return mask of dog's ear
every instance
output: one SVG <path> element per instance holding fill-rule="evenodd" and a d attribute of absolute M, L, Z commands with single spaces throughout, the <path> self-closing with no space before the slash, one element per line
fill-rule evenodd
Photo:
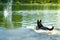
<path fill-rule="evenodd" d="M 37 20 L 37 23 L 39 23 L 39 20 Z"/>
<path fill-rule="evenodd" d="M 42 22 L 42 20 L 39 21 Z"/>

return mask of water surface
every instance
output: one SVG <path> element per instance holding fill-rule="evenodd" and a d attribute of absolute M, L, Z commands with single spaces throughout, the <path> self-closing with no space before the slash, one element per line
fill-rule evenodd
<path fill-rule="evenodd" d="M 3 27 L 0 27 L 0 40 L 59 40 L 60 38 L 60 32 L 59 34 L 60 30 L 60 24 L 59 26 L 60 22 L 60 11 L 59 13 L 60 10 L 30 10 L 28 11 L 22 10 L 20 11 L 13 11 L 12 17 L 12 21 L 14 28 L 12 29 L 7 29 Z M 48 27 L 53 26 L 54 26 L 55 29 L 52 31 L 36 30 L 33 28 L 37 26 L 36 24 L 38 19 L 41 19 L 42 20 L 42 24 L 45 26 L 50 26 Z M 8 28 L 10 28 L 9 26 Z"/>

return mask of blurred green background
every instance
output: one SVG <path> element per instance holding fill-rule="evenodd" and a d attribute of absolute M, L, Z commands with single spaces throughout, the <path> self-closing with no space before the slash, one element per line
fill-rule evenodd
<path fill-rule="evenodd" d="M 20 15 L 19 15 L 15 12 L 13 12 L 14 11 L 27 10 L 59 10 L 60 8 L 59 4 L 60 6 L 60 0 L 12 0 L 12 15 L 12 19 L 14 26 L 18 26 L 17 27 L 19 26 L 17 25 L 22 26 L 22 22 L 21 24 L 22 20 L 22 17 L 24 16 Z M 9 0 L 0 0 L 0 26 L 4 26 L 4 8 L 6 4 Z M 7 28 L 7 27 L 6 26 L 6 28 Z"/>

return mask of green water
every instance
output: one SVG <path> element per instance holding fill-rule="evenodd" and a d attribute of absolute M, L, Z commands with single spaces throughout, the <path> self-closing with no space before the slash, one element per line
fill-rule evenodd
<path fill-rule="evenodd" d="M 4 16 L 2 11 L 0 11 L 0 27 L 4 26 L 3 23 L 4 25 L 3 21 L 3 18 Z"/>
<path fill-rule="evenodd" d="M 0 39 L 3 40 L 41 40 L 39 39 L 44 40 L 44 39 L 49 40 L 59 40 L 60 38 L 60 32 L 59 34 L 60 30 L 60 28 L 59 30 L 55 30 L 55 29 L 52 31 L 47 31 L 43 30 L 45 31 L 41 30 L 43 31 L 39 30 L 40 31 L 36 30 L 39 32 L 34 31 L 34 29 L 30 29 L 26 28 L 27 27 L 32 27 L 33 28 L 33 26 L 36 27 L 37 20 L 40 19 L 42 20 L 42 24 L 45 26 L 52 26 L 53 24 L 54 28 L 59 28 L 60 27 L 60 10 L 31 10 L 27 11 L 29 10 L 25 11 L 27 10 L 24 10 L 20 11 L 13 11 L 12 14 L 13 12 L 12 17 L 12 24 L 14 25 L 14 29 L 7 29 L 11 27 L 9 27 L 6 29 L 5 30 L 6 26 L 2 26 L 5 27 L 5 28 L 0 27 Z M 5 22 L 1 21 L 0 22 L 4 22 L 3 23 Z M 5 24 L 0 24 L 3 25 Z M 3 15 L 3 17 L 4 17 L 4 16 Z M 1 20 L 1 19 L 0 18 L 0 20 Z M 3 20 L 3 19 L 2 18 L 2 20 Z M 22 28 L 21 29 L 21 27 L 22 27 Z"/>
<path fill-rule="evenodd" d="M 60 19 L 60 15 L 59 17 L 60 13 L 59 10 L 31 10 L 27 11 L 29 10 L 25 11 L 23 10 L 21 11 L 13 11 L 12 14 L 12 23 L 15 29 L 16 28 L 21 27 L 25 27 L 31 25 L 29 26 L 33 25 L 36 26 L 36 22 L 39 18 L 40 20 L 41 18 L 43 25 L 47 26 L 45 25 L 52 25 L 50 26 L 54 25 L 55 27 L 59 27 L 60 25 L 59 26 L 60 21 L 59 23 Z M 0 26 L 1 26 L 5 27 L 7 26 L 3 26 L 8 24 L 4 24 L 4 17 L 3 12 L 1 12 L 0 19 Z M 7 28 L 11 28 L 9 27 L 7 27 Z"/>
<path fill-rule="evenodd" d="M 14 26 L 14 29 L 4 29 L 7 27 L 5 26 L 2 27 L 6 27 L 4 28 L 0 27 L 0 39 L 3 40 L 41 40 L 39 39 L 44 40 L 44 39 L 49 40 L 59 40 L 60 38 L 60 32 L 59 34 L 60 30 L 60 28 L 59 30 L 55 30 L 55 29 L 52 31 L 44 31 L 46 30 L 42 31 L 44 30 L 38 30 L 40 31 L 36 30 L 39 32 L 34 31 L 34 29 L 30 29 L 26 28 L 27 27 L 32 27 L 33 28 L 33 26 L 36 27 L 37 19 L 41 19 L 42 20 L 42 24 L 45 26 L 48 26 L 46 25 L 50 26 L 51 25 L 52 26 L 53 24 L 54 28 L 59 28 L 60 27 L 60 10 L 31 10 L 27 11 L 29 10 L 25 11 L 27 10 L 23 10 L 21 11 L 13 11 L 12 14 L 13 12 L 12 17 L 12 22 Z M 0 22 L 4 22 L 3 23 L 5 22 L 1 21 Z M 0 24 L 3 25 L 5 24 Z M 4 17 L 3 15 L 2 17 Z M 8 28 L 10 28 L 9 26 Z M 1 20 L 1 19 L 0 18 L 0 20 Z M 2 18 L 2 20 L 3 20 L 3 19 Z M 22 28 L 21 29 L 21 27 L 22 27 Z M 15 30 L 15 28 L 16 28 L 16 29 Z"/>
<path fill-rule="evenodd" d="M 13 11 L 12 14 L 12 23 L 15 29 L 16 28 L 21 27 L 25 27 L 31 25 L 32 25 L 36 26 L 36 22 L 39 18 L 40 20 L 41 18 L 43 25 L 47 26 L 45 25 L 54 25 L 55 27 L 59 27 L 60 25 L 59 26 L 60 20 L 60 14 L 59 10 L 31 10 L 27 11 L 29 10 L 25 11 L 24 10 L 20 11 Z M 5 27 L 4 24 L 5 26 L 4 21 L 4 17 L 3 12 L 0 12 L 0 27 Z M 6 27 L 9 28 L 11 27 Z M 7 24 L 6 23 L 6 25 L 7 25 Z"/>
<path fill-rule="evenodd" d="M 60 6 L 57 4 L 52 4 L 54 5 L 50 4 L 35 4 L 37 5 L 31 4 L 25 4 L 19 5 L 21 4 L 15 4 L 17 5 L 12 5 L 12 10 L 16 10 L 14 11 L 21 10 L 47 10 L 47 8 L 50 10 L 56 10 L 60 9 Z"/>
<path fill-rule="evenodd" d="M 21 14 L 22 16 L 22 27 L 32 26 L 36 26 L 36 23 L 38 19 L 41 19 L 43 24 L 43 25 L 47 26 L 51 25 L 49 26 L 56 26 L 54 27 L 58 26 L 59 28 L 60 24 L 59 26 L 60 21 L 59 23 L 60 18 L 58 18 L 59 16 L 59 12 L 58 14 L 57 10 L 31 10 L 29 11 L 21 11 L 18 13 L 16 14 Z"/>
<path fill-rule="evenodd" d="M 48 4 L 50 5 L 46 4 L 44 5 L 19 5 L 21 6 L 13 5 L 12 7 L 12 11 L 13 9 L 12 14 L 12 23 L 15 29 L 16 28 L 21 27 L 25 27 L 29 25 L 35 25 L 36 27 L 36 22 L 39 18 L 40 19 L 43 21 L 43 25 L 54 25 L 55 27 L 58 26 L 59 28 L 60 24 L 59 26 L 60 21 L 59 23 L 60 17 L 59 19 L 60 16 L 59 15 L 60 11 L 59 13 L 60 9 L 59 11 L 60 7 L 60 6 L 55 4 L 56 5 Z M 0 26 L 2 26 L 6 28 L 11 28 L 10 27 L 6 27 L 8 25 L 6 24 L 4 24 L 4 20 L 5 22 L 3 11 L 0 11 Z M 8 23 L 9 23 L 9 22 L 8 21 Z"/>
<path fill-rule="evenodd" d="M 22 21 L 22 17 L 24 17 L 22 15 L 17 13 L 18 12 L 13 12 L 12 17 L 12 19 L 14 27 L 21 27 L 22 26 L 22 22 L 21 24 Z"/>
<path fill-rule="evenodd" d="M 60 19 L 60 18 L 59 14 L 60 16 L 59 10 L 32 10 L 28 11 L 17 11 L 13 12 L 12 19 L 12 20 L 14 27 L 21 27 L 34 26 L 32 25 L 36 26 L 36 23 L 38 19 L 41 19 L 44 26 L 54 26 L 55 28 L 59 28 L 60 24 L 59 26 L 60 21 L 59 23 Z"/>

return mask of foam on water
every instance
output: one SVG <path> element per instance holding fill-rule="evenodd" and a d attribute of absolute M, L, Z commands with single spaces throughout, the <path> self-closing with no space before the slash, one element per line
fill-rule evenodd
<path fill-rule="evenodd" d="M 59 33 L 58 35 L 59 31 L 54 29 L 53 31 L 40 30 L 35 30 L 34 28 L 36 27 L 32 26 L 27 26 L 29 27 L 23 28 L 11 29 L 5 30 L 7 29 L 0 28 L 0 39 L 3 40 L 59 40 L 60 39 L 60 35 Z"/>
<path fill-rule="evenodd" d="M 36 30 L 36 27 L 34 26 L 28 26 L 25 28 L 33 30 L 38 33 L 47 33 L 49 35 L 58 35 L 56 34 L 60 35 L 60 31 L 56 29 L 52 30 L 53 31 L 45 30 L 41 30 L 43 29 Z M 53 26 L 48 27 L 51 28 Z"/>

